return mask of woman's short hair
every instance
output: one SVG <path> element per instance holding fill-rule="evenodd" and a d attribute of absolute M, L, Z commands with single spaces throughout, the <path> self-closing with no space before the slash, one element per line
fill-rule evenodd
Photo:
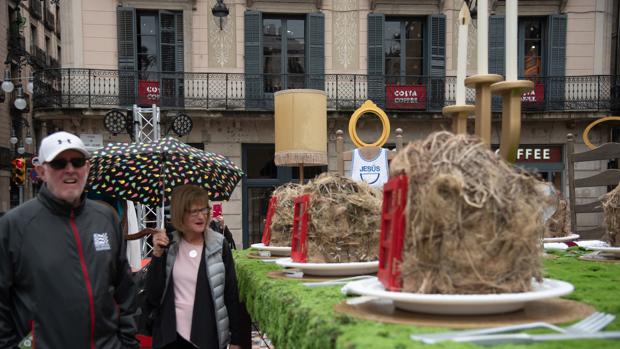
<path fill-rule="evenodd" d="M 172 191 L 171 206 L 171 222 L 175 229 L 176 229 L 182 233 L 185 229 L 183 223 L 183 219 L 186 212 L 190 211 L 192 205 L 203 206 L 210 209 L 208 192 L 204 188 L 194 185 L 183 185 L 177 187 Z"/>

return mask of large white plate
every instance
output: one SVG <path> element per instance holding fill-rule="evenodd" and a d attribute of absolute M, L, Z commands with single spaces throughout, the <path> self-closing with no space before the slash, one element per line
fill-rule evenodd
<path fill-rule="evenodd" d="M 281 265 L 279 266 L 294 268 L 302 270 L 305 274 L 310 275 L 333 276 L 343 276 L 368 274 L 378 272 L 379 261 L 363 262 L 337 263 L 301 263 L 293 262 L 291 258 L 276 259 L 276 264 Z"/>
<path fill-rule="evenodd" d="M 457 295 L 453 294 L 424 294 L 404 292 L 394 292 L 386 291 L 382 283 L 376 277 L 348 283 L 341 289 L 344 294 L 355 294 L 393 300 L 395 307 L 408 311 L 433 314 L 454 315 L 472 315 L 495 314 L 515 311 L 524 307 L 527 302 L 563 296 L 571 293 L 574 287 L 567 282 L 545 278 L 542 283 L 532 282 L 533 291 L 518 293 Z"/>
<path fill-rule="evenodd" d="M 543 239 L 543 243 L 558 242 L 567 242 L 576 240 L 581 236 L 577 234 L 570 234 L 570 235 L 562 237 L 544 238 Z"/>
<path fill-rule="evenodd" d="M 604 247 L 590 246 L 586 248 L 589 250 L 591 250 L 603 252 L 605 254 L 609 254 L 620 255 L 620 247 Z"/>
<path fill-rule="evenodd" d="M 259 250 L 268 251 L 274 256 L 290 256 L 291 251 L 291 247 L 283 246 L 275 246 L 267 245 L 267 246 L 262 243 L 255 243 L 257 244 L 252 244 L 251 247 L 256 249 Z"/>

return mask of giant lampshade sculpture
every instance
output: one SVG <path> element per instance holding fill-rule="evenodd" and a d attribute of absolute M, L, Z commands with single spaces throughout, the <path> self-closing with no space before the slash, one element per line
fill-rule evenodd
<path fill-rule="evenodd" d="M 293 89 L 280 91 L 274 94 L 275 104 L 275 165 L 280 166 L 300 166 L 300 182 L 303 182 L 303 170 L 305 166 L 318 166 L 327 165 L 327 129 L 326 96 L 324 91 L 308 89 Z"/>

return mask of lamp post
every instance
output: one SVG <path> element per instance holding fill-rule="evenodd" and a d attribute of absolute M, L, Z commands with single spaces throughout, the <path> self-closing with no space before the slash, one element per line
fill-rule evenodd
<path fill-rule="evenodd" d="M 213 8 L 212 9 L 212 13 L 215 17 L 219 18 L 220 26 L 220 30 L 223 30 L 223 26 L 222 21 L 223 23 L 223 18 L 228 16 L 229 12 L 229 10 L 224 3 L 223 0 L 217 0 L 217 2 Z"/>

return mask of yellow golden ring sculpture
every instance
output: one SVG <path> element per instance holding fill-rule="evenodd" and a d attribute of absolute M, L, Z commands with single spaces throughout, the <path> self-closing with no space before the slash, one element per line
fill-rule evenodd
<path fill-rule="evenodd" d="M 608 121 L 617 120 L 615 121 L 620 121 L 620 116 L 608 116 L 610 117 L 605 117 L 598 120 L 596 120 L 588 125 L 584 131 L 582 137 L 585 145 L 590 149 L 594 149 L 596 148 L 589 140 L 589 133 L 593 127 L 601 123 Z"/>
<path fill-rule="evenodd" d="M 376 146 L 377 147 L 382 147 L 386 142 L 390 133 L 390 122 L 385 112 L 370 100 L 366 100 L 353 114 L 349 122 L 348 130 L 353 143 L 359 148 Z M 364 142 L 358 137 L 356 129 L 357 122 L 364 113 L 370 113 L 376 115 L 381 120 L 382 126 L 382 135 L 373 143 L 369 144 Z"/>

